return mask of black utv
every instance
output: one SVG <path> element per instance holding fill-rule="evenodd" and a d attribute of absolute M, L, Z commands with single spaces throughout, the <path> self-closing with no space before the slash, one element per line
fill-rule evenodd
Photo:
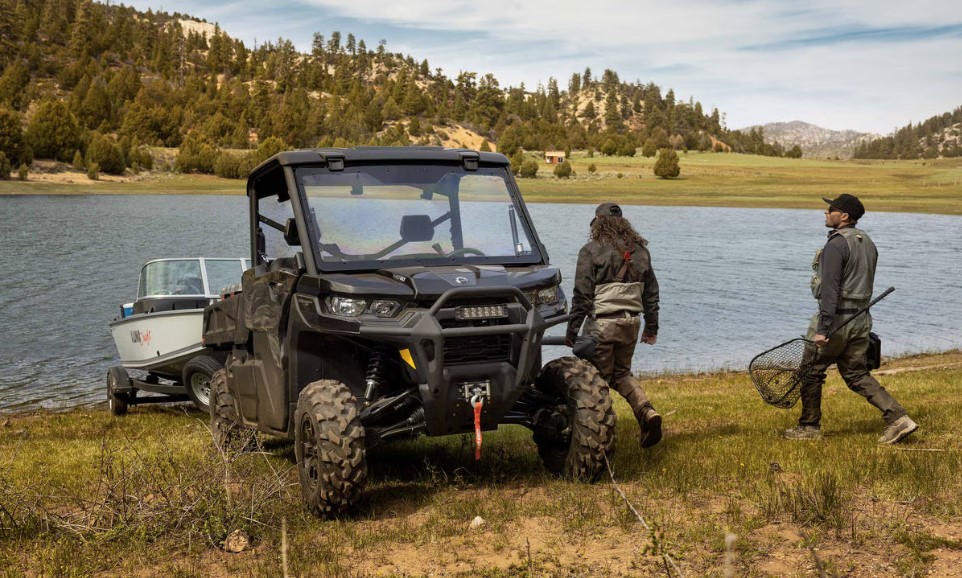
<path fill-rule="evenodd" d="M 362 148 L 301 150 L 279 153 L 254 169 L 248 181 L 252 265 L 236 289 L 205 310 L 204 339 L 206 347 L 227 352 L 225 367 L 211 381 L 210 414 L 215 443 L 223 449 L 237 444 L 244 429 L 293 439 L 303 496 L 310 511 L 322 516 L 338 515 L 357 501 L 367 478 L 366 449 L 401 437 L 474 433 L 479 443 L 482 433 L 507 423 L 530 427 L 544 465 L 552 473 L 573 479 L 596 480 L 604 471 L 606 458 L 613 452 L 615 421 L 607 386 L 590 363 L 568 356 L 541 366 L 542 335 L 548 327 L 568 320 L 559 270 L 549 266 L 548 255 L 536 233 L 505 156 L 495 153 L 425 147 Z"/>

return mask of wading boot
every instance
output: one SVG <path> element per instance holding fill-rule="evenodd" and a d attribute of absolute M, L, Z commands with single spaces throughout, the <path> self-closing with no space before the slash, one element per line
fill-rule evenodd
<path fill-rule="evenodd" d="M 649 405 L 641 412 L 638 420 L 641 428 L 640 439 L 640 444 L 642 448 L 649 448 L 659 443 L 662 437 L 662 416 Z"/>
<path fill-rule="evenodd" d="M 891 424 L 887 426 L 879 440 L 880 444 L 894 444 L 901 441 L 918 429 L 918 424 L 906 415 L 901 417 Z"/>
<path fill-rule="evenodd" d="M 784 438 L 792 440 L 816 440 L 821 439 L 822 435 L 819 427 L 811 426 L 803 426 L 801 425 L 794 428 L 786 430 L 782 433 Z"/>

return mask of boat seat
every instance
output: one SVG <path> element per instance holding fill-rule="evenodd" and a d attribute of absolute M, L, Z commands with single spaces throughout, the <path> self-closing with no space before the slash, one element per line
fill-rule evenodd
<path fill-rule="evenodd" d="M 178 297 L 152 297 L 144 298 L 135 302 L 133 308 L 134 314 L 148 313 L 152 313 L 164 311 L 174 311 L 196 309 L 204 309 L 210 301 L 206 298 L 202 298 L 191 296 Z"/>
<path fill-rule="evenodd" d="M 202 280 L 198 277 L 183 277 L 178 279 L 175 292 L 179 295 L 203 295 L 205 292 Z"/>

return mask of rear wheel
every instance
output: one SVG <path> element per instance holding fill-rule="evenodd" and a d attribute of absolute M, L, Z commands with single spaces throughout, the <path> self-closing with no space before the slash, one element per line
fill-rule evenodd
<path fill-rule="evenodd" d="M 128 411 L 128 393 L 131 389 L 131 381 L 129 375 L 123 367 L 119 366 L 114 366 L 109 368 L 107 376 L 107 387 L 108 407 L 111 414 L 115 416 L 119 416 L 126 415 Z"/>
<path fill-rule="evenodd" d="M 546 469 L 553 474 L 572 480 L 597 481 L 605 471 L 607 459 L 614 454 L 616 416 L 612 407 L 608 386 L 592 364 L 574 357 L 554 359 L 545 365 L 535 383 L 536 388 L 547 394 L 557 396 L 557 403 L 544 409 L 545 414 L 534 429 L 534 440 Z"/>
<path fill-rule="evenodd" d="M 200 355 L 190 360 L 185 364 L 182 374 L 182 379 L 188 395 L 194 404 L 200 409 L 205 412 L 209 411 L 211 390 L 211 381 L 214 373 L 224 366 L 216 360 L 206 355 Z"/>
<path fill-rule="evenodd" d="M 343 383 L 333 380 L 319 380 L 308 385 L 300 394 L 295 413 L 295 453 L 302 494 L 308 509 L 319 517 L 334 517 L 344 512 L 358 501 L 367 476 L 364 430 L 359 417 L 355 398 Z"/>
<path fill-rule="evenodd" d="M 240 424 L 233 395 L 228 388 L 226 369 L 221 368 L 215 372 L 210 382 L 210 400 L 209 409 L 211 430 L 215 447 L 222 452 L 233 452 L 242 451 L 251 441 L 252 431 Z"/>

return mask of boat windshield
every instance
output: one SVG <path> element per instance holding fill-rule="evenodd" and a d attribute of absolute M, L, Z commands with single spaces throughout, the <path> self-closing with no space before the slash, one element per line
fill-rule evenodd
<path fill-rule="evenodd" d="M 149 297 L 160 297 L 180 295 L 215 297 L 227 286 L 239 283 L 243 271 L 249 267 L 249 259 L 219 259 L 196 258 L 192 259 L 165 259 L 148 262 L 142 269 L 138 292 L 138 299 Z"/>
<path fill-rule="evenodd" d="M 502 167 L 467 171 L 457 165 L 414 164 L 349 166 L 334 173 L 325 168 L 307 167 L 296 170 L 296 178 L 305 195 L 316 225 L 316 244 L 321 268 L 340 269 L 459 263 L 493 264 L 538 263 L 541 259 L 533 234 L 508 183 L 506 169 Z"/>

